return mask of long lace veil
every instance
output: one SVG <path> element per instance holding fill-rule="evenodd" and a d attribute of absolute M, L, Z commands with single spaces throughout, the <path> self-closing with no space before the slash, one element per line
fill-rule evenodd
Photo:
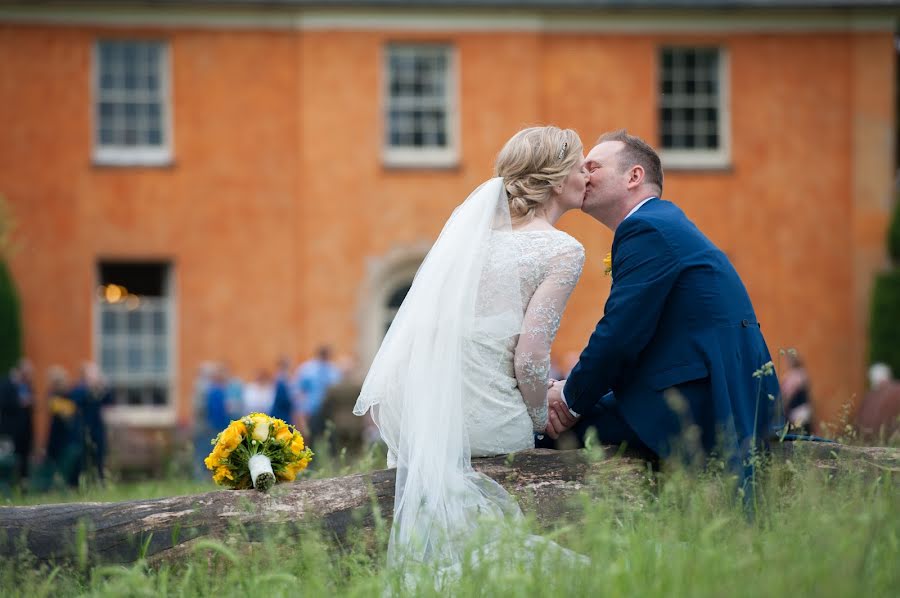
<path fill-rule="evenodd" d="M 471 469 L 470 446 L 466 431 L 463 356 L 469 342 L 504 340 L 519 334 L 524 313 L 518 271 L 490 266 L 494 263 L 517 263 L 498 258 L 498 252 L 513 251 L 511 243 L 496 242 L 511 231 L 510 215 L 502 178 L 493 178 L 482 184 L 454 211 L 424 261 L 377 354 L 364 383 L 353 413 L 363 415 L 369 408 L 397 466 L 394 517 L 388 552 L 388 565 L 420 564 L 453 567 L 462 562 L 464 541 L 483 517 L 511 518 L 521 516 L 516 502 L 498 483 Z"/>

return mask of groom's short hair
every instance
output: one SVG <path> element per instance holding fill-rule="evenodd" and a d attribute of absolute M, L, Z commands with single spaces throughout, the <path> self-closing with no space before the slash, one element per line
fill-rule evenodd
<path fill-rule="evenodd" d="M 597 140 L 597 144 L 610 141 L 618 141 L 623 143 L 624 147 L 619 153 L 620 167 L 625 168 L 635 165 L 639 165 L 643 168 L 645 175 L 645 183 L 657 186 L 661 196 L 663 187 L 663 171 L 659 157 L 653 148 L 639 137 L 628 134 L 626 128 L 605 133 Z"/>

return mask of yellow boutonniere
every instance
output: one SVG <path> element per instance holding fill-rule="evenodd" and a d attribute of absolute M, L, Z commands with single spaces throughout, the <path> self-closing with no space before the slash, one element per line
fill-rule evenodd
<path fill-rule="evenodd" d="M 612 267 L 612 256 L 610 251 L 603 259 L 603 263 L 605 267 L 604 274 L 608 276 L 611 275 Z"/>

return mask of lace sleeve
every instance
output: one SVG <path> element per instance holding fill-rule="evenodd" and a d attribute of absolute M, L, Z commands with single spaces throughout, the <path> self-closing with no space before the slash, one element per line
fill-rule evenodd
<path fill-rule="evenodd" d="M 519 388 L 535 430 L 541 432 L 546 428 L 548 415 L 546 395 L 550 369 L 550 348 L 557 332 L 565 305 L 580 276 L 584 261 L 584 248 L 575 242 L 551 260 L 545 279 L 541 282 L 528 304 L 525 314 L 522 331 L 515 349 L 515 372 Z"/>

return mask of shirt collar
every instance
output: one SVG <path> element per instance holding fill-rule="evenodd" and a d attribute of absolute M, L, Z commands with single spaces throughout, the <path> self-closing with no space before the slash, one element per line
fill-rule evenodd
<path fill-rule="evenodd" d="M 636 205 L 625 217 L 623 221 L 629 217 L 641 208 L 645 204 L 652 199 L 656 198 L 656 196 L 651 196 L 646 198 Z"/>

